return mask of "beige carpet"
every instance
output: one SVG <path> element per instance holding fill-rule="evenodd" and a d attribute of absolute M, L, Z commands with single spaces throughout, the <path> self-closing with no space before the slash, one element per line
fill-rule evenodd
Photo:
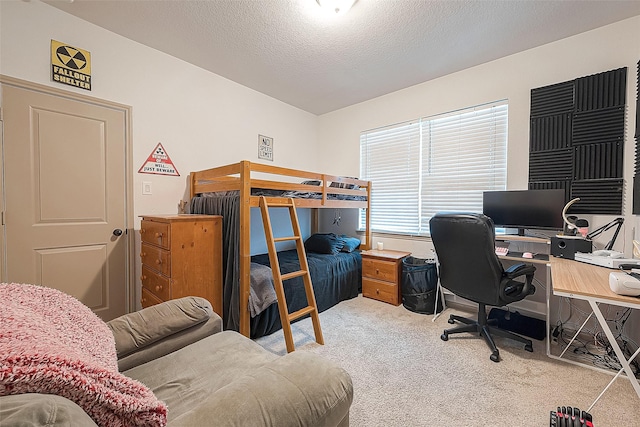
<path fill-rule="evenodd" d="M 292 325 L 296 350 L 317 353 L 337 362 L 351 374 L 355 391 L 350 416 L 352 426 L 549 426 L 549 411 L 563 405 L 587 409 L 611 379 L 611 375 L 547 358 L 544 341 L 533 340 L 535 350 L 531 354 L 509 340 L 495 338 L 503 360 L 496 364 L 489 360 L 490 352 L 483 339 L 467 334 L 452 336 L 446 343 L 439 338 L 442 330 L 451 326 L 446 322 L 450 313 L 469 314 L 450 308 L 433 323 L 432 316 L 416 314 L 405 309 L 359 296 L 339 304 L 320 315 L 325 345 L 316 344 L 310 319 L 305 319 Z M 640 401 L 627 378 L 619 378 L 592 410 L 595 427 L 626 426 L 640 426 Z M 286 354 L 282 330 L 255 341 L 275 354 Z"/>

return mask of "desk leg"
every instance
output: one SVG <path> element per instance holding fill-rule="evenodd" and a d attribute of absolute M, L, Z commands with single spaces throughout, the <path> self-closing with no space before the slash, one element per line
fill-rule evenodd
<path fill-rule="evenodd" d="M 436 289 L 436 293 L 434 311 L 432 322 L 436 322 L 434 321 L 447 309 L 445 297 L 440 281 L 439 278 L 438 281 Z M 438 303 L 438 299 L 440 299 L 442 304 L 442 309 L 439 313 L 437 310 Z"/>
<path fill-rule="evenodd" d="M 580 333 L 586 324 L 591 318 L 591 317 L 594 313 L 593 312 L 589 314 L 589 315 L 569 342 L 564 349 L 558 358 L 562 358 L 565 353 L 569 348 L 573 342 L 577 337 Z"/>
<path fill-rule="evenodd" d="M 604 317 L 599 308 L 599 304 L 589 298 L 589 303 L 607 337 L 621 365 L 637 394 L 640 399 L 640 386 L 629 364 L 629 363 L 638 353 L 637 351 L 632 358 L 627 361 Z"/>
<path fill-rule="evenodd" d="M 595 400 L 587 410 L 586 412 L 590 412 L 595 405 L 598 401 L 605 393 L 617 378 L 621 375 L 625 368 L 621 368 L 618 372 L 605 388 Z M 633 354 L 629 360 L 630 363 L 640 352 L 640 348 L 638 348 L 634 354 Z"/>
<path fill-rule="evenodd" d="M 546 335 L 546 348 L 547 356 L 550 357 L 551 355 L 551 316 L 550 312 L 551 302 L 552 289 L 551 272 L 551 266 L 548 262 L 546 265 L 546 284 L 545 288 L 546 292 Z"/>

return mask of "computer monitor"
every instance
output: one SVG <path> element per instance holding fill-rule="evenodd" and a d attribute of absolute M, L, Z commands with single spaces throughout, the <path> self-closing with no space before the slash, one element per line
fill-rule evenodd
<path fill-rule="evenodd" d="M 565 191 L 561 189 L 547 189 L 543 190 L 525 190 L 491 191 L 483 192 L 483 213 L 492 219 L 496 227 L 503 228 L 518 228 L 518 234 L 524 235 L 524 229 L 555 230 L 562 230 L 564 226 L 562 211 L 565 204 Z"/>

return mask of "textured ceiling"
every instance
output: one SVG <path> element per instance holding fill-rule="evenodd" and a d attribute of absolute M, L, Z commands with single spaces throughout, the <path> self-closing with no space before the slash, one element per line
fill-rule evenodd
<path fill-rule="evenodd" d="M 316 0 L 192 0 L 154 1 L 50 0 L 46 3 L 126 37 L 196 65 L 231 80 L 314 114 L 322 114 L 480 64 L 640 14 L 640 1 L 536 0 L 461 1 L 455 0 L 358 0 L 347 15 L 330 18 L 320 13 Z"/>

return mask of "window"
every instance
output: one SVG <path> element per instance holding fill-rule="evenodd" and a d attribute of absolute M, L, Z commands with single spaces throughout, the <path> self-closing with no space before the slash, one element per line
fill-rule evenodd
<path fill-rule="evenodd" d="M 371 227 L 373 231 L 414 235 L 427 235 L 429 219 L 438 211 L 482 212 L 482 195 L 484 191 L 506 189 L 506 161 L 508 106 L 507 101 L 502 101 L 363 132 L 360 138 L 360 176 L 372 182 L 371 211 Z M 360 213 L 360 227 L 364 228 L 364 212 Z"/>

